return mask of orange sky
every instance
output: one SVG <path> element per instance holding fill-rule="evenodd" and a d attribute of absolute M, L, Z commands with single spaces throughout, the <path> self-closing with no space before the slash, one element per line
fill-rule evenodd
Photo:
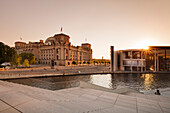
<path fill-rule="evenodd" d="M 110 46 L 114 44 L 116 49 L 134 48 L 138 48 L 142 47 L 144 41 L 150 44 L 170 44 L 170 0 L 0 0 L 0 41 L 11 46 L 14 46 L 14 42 L 18 40 L 22 37 L 23 41 L 37 41 L 41 39 L 45 40 L 48 37 L 60 32 L 60 28 L 63 27 L 63 32 L 67 34 L 71 37 L 71 41 L 73 45 L 79 45 L 84 42 L 86 37 L 88 42 L 92 44 L 93 54 L 93 58 L 102 58 L 103 55 L 105 59 L 106 58 L 110 58 Z"/>

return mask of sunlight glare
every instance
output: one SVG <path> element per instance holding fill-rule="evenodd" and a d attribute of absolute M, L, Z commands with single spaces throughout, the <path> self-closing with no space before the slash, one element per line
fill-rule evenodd
<path fill-rule="evenodd" d="M 149 46 L 156 46 L 158 44 L 156 42 L 149 40 L 141 40 L 140 42 L 136 44 L 133 48 L 136 49 L 148 49 Z"/>

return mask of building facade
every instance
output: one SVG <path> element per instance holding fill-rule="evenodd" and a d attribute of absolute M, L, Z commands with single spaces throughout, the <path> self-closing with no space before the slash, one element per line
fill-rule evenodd
<path fill-rule="evenodd" d="M 142 49 L 132 49 L 122 50 L 114 51 L 114 46 L 112 46 L 111 49 L 111 66 L 112 72 L 121 71 L 128 71 L 132 72 L 137 71 L 144 72 L 155 71 L 153 72 L 162 71 L 170 71 L 170 46 L 149 46 L 149 49 L 146 50 Z"/>
<path fill-rule="evenodd" d="M 115 51 L 114 54 L 114 71 L 139 71 L 143 72 L 145 70 L 146 62 L 145 58 L 144 57 L 144 52 L 143 50 L 133 49 L 129 49 L 127 50 L 123 50 Z"/>
<path fill-rule="evenodd" d="M 170 46 L 149 46 L 149 48 L 146 52 L 146 64 L 147 62 L 146 68 L 147 70 L 160 71 L 170 71 Z"/>
<path fill-rule="evenodd" d="M 81 46 L 75 46 L 71 45 L 70 38 L 68 35 L 61 33 L 62 34 L 57 34 L 52 37 L 47 38 L 44 43 L 43 40 L 40 40 L 40 42 L 29 42 L 28 44 L 24 42 L 15 42 L 15 48 L 18 54 L 25 52 L 26 53 L 31 53 L 35 55 L 36 59 L 38 64 L 47 64 L 51 65 L 53 61 L 55 66 L 56 65 L 63 66 L 72 65 L 73 60 L 74 61 L 78 63 L 76 64 L 81 64 L 85 61 L 91 61 L 92 59 L 92 53 L 91 44 L 87 43 L 82 43 Z"/>

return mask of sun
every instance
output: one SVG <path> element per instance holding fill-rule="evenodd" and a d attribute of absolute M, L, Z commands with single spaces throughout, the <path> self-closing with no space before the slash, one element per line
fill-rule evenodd
<path fill-rule="evenodd" d="M 138 43 L 132 48 L 137 49 L 148 49 L 150 47 L 148 46 L 153 46 L 157 45 L 157 43 L 153 41 L 149 40 L 140 40 L 142 41 L 138 41 L 140 42 Z"/>

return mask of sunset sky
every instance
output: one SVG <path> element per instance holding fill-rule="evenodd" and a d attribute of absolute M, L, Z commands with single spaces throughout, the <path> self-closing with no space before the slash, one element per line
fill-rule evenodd
<path fill-rule="evenodd" d="M 63 28 L 63 32 L 71 37 L 71 43 L 74 45 L 80 45 L 84 42 L 86 37 L 88 42 L 92 44 L 93 54 L 93 58 L 102 58 L 103 55 L 105 59 L 106 58 L 110 58 L 110 46 L 114 45 L 116 49 L 140 48 L 144 48 L 148 45 L 170 45 L 170 0 L 0 0 L 0 41 L 13 47 L 15 41 L 19 41 L 21 36 L 22 41 L 28 42 L 29 41 L 38 41 L 41 39 L 45 40 L 49 37 L 61 32 L 60 31 L 61 27 Z"/>

